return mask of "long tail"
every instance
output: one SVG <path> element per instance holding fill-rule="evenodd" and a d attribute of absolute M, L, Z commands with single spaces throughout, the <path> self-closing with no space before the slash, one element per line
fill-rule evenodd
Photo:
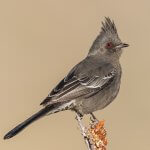
<path fill-rule="evenodd" d="M 56 107 L 57 109 L 58 105 L 53 104 L 55 105 L 48 106 L 42 109 L 38 112 L 33 115 L 29 118 L 20 124 L 18 125 L 13 129 L 7 133 L 4 137 L 4 139 L 8 139 L 11 138 L 17 134 L 33 122 L 37 120 L 49 112 L 49 114 L 52 110 L 52 114 L 53 113 L 57 112 Z"/>

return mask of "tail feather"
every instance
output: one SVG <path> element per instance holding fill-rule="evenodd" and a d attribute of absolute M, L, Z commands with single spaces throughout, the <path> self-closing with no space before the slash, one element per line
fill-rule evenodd
<path fill-rule="evenodd" d="M 54 105 L 50 105 L 52 106 L 48 106 L 42 109 L 38 112 L 33 115 L 29 118 L 20 124 L 18 125 L 13 129 L 7 133 L 4 137 L 4 139 L 8 139 L 11 138 L 17 134 L 33 122 L 37 120 L 52 110 L 56 108 L 56 106 Z"/>

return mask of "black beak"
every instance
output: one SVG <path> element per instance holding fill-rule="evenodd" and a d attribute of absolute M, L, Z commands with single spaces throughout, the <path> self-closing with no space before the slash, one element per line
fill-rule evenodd
<path fill-rule="evenodd" d="M 122 44 L 122 48 L 130 46 L 128 45 L 130 44 L 122 43 Z"/>
<path fill-rule="evenodd" d="M 123 43 L 120 44 L 115 47 L 117 49 L 124 48 L 129 46 L 129 44 Z"/>

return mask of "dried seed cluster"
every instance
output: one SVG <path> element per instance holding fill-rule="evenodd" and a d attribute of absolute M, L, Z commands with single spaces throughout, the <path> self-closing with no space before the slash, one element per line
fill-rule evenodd
<path fill-rule="evenodd" d="M 92 145 L 94 146 L 94 150 L 106 150 L 107 143 L 106 134 L 107 136 L 106 131 L 104 127 L 104 121 L 99 121 L 99 122 L 93 125 L 93 124 L 94 123 L 90 124 L 90 128 L 88 130 L 88 135 Z"/>

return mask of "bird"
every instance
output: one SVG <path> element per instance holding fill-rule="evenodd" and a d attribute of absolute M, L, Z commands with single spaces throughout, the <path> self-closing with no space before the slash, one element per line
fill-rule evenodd
<path fill-rule="evenodd" d="M 71 69 L 67 75 L 57 84 L 48 95 L 41 103 L 42 109 L 18 125 L 4 136 L 4 139 L 9 139 L 16 135 L 25 128 L 32 123 L 42 117 L 56 113 L 61 111 L 70 110 L 74 112 L 82 118 L 85 115 L 89 114 L 93 116 L 95 111 L 104 109 L 107 106 L 115 99 L 119 92 L 121 82 L 122 70 L 120 62 L 120 58 L 122 54 L 124 48 L 130 46 L 120 40 L 117 29 L 115 24 L 113 20 L 106 16 L 103 22 L 102 20 L 102 25 L 101 30 L 90 48 L 88 53 L 86 57 Z"/>

